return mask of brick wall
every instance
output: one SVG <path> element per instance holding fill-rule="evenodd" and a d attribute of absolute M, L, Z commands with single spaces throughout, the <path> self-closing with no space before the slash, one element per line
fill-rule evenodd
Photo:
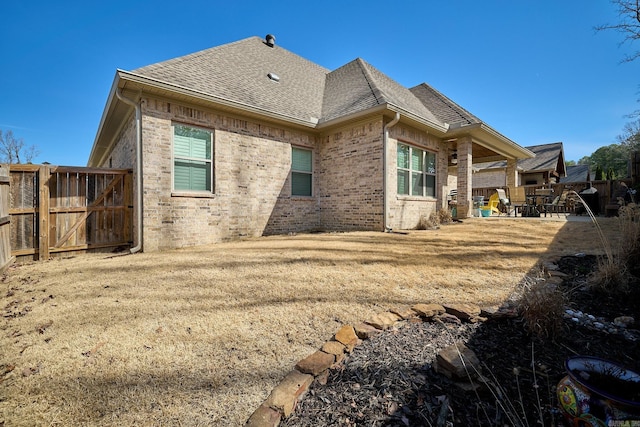
<path fill-rule="evenodd" d="M 382 141 L 383 125 L 381 117 L 361 122 L 339 129 L 322 136 L 319 151 L 319 166 L 317 176 L 321 184 L 317 195 L 320 207 L 320 221 L 324 229 L 335 230 L 383 230 L 383 206 Z"/>
<path fill-rule="evenodd" d="M 436 177 L 436 188 L 443 185 L 447 185 L 447 177 L 441 174 L 446 170 L 447 158 L 446 151 L 443 151 L 443 146 L 440 140 L 414 128 L 402 124 L 398 124 L 390 129 L 387 160 L 388 170 L 387 174 L 389 194 L 389 204 L 388 209 L 389 213 L 387 226 L 394 229 L 413 229 L 417 226 L 421 216 L 428 216 L 439 209 L 438 199 L 434 198 L 413 197 L 397 194 L 397 142 L 412 145 L 424 150 L 428 150 L 436 153 L 437 170 L 439 174 Z"/>
<path fill-rule="evenodd" d="M 315 198 L 291 198 L 289 176 L 292 144 L 313 149 L 318 143 L 314 135 L 289 129 L 266 125 L 241 118 L 198 109 L 153 98 L 145 98 L 142 103 L 143 117 L 143 249 L 147 251 L 206 244 L 247 236 L 313 230 L 319 227 L 317 202 Z M 192 197 L 172 193 L 172 122 L 210 129 L 214 132 L 214 194 L 207 197 Z M 113 167 L 135 167 L 135 124 L 132 120 L 124 129 L 110 157 Z"/>
<path fill-rule="evenodd" d="M 206 244 L 243 237 L 320 230 L 382 230 L 384 222 L 384 201 L 382 163 L 383 118 L 379 116 L 319 135 L 232 116 L 218 111 L 206 110 L 155 98 L 143 98 L 143 249 L 151 251 Z M 203 197 L 172 193 L 172 123 L 186 124 L 212 130 L 214 137 L 214 193 Z M 443 143 L 428 134 L 404 125 L 392 127 L 388 148 L 389 227 L 400 229 L 414 229 L 422 215 L 427 215 L 438 209 L 438 199 L 397 196 L 396 145 L 397 140 L 438 153 L 443 150 Z M 292 197 L 290 193 L 291 146 L 313 149 L 313 197 Z M 135 168 L 135 122 L 130 117 L 107 161 L 114 167 Z M 439 178 L 447 169 L 447 154 L 437 156 Z M 436 181 L 436 185 L 448 184 Z"/>
<path fill-rule="evenodd" d="M 481 171 L 473 173 L 473 181 L 472 188 L 500 187 L 504 187 L 506 184 L 506 177 L 504 168 L 500 168 L 498 169 L 485 171 Z"/>

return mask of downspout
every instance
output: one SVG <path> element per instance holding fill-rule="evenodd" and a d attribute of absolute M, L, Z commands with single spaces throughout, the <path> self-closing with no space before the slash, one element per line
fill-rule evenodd
<path fill-rule="evenodd" d="M 135 108 L 136 128 L 136 203 L 137 207 L 136 218 L 136 225 L 137 229 L 136 238 L 136 246 L 130 249 L 130 253 L 138 253 L 142 248 L 142 178 L 141 143 L 142 145 L 141 109 L 140 105 L 132 100 L 123 96 L 121 93 L 120 88 L 116 88 L 116 96 L 123 102 Z"/>
<path fill-rule="evenodd" d="M 396 111 L 395 117 L 392 121 L 388 123 L 384 126 L 383 135 L 383 231 L 392 231 L 388 227 L 387 218 L 388 210 L 388 206 L 387 173 L 387 149 L 389 134 L 389 129 L 394 126 L 399 122 L 400 118 L 400 113 Z"/>

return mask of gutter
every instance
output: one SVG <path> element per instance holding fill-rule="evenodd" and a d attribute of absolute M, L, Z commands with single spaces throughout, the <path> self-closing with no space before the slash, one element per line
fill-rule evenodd
<path fill-rule="evenodd" d="M 118 99 L 135 108 L 136 126 L 136 203 L 137 205 L 136 220 L 137 231 L 136 235 L 137 245 L 129 250 L 133 254 L 139 252 L 142 248 L 142 167 L 141 155 L 142 133 L 141 121 L 142 119 L 140 104 L 126 97 L 121 94 L 120 88 L 117 88 L 115 93 Z"/>
<path fill-rule="evenodd" d="M 383 203 L 383 231 L 392 231 L 388 226 L 387 218 L 388 210 L 388 200 L 387 177 L 387 150 L 389 134 L 389 129 L 394 126 L 399 122 L 400 118 L 400 113 L 396 112 L 394 119 L 388 123 L 384 126 L 383 135 Z"/>

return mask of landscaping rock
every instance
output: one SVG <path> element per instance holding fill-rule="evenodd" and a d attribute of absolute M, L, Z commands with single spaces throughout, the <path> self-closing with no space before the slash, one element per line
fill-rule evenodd
<path fill-rule="evenodd" d="M 319 350 L 312 354 L 306 358 L 300 361 L 296 365 L 296 369 L 303 373 L 309 374 L 316 376 L 333 365 L 335 361 L 335 355 L 326 353 Z"/>
<path fill-rule="evenodd" d="M 470 377 L 475 378 L 480 370 L 480 363 L 474 352 L 465 346 L 461 341 L 444 349 L 437 354 L 435 367 L 436 371 L 450 378 L 456 378 L 460 379 Z"/>
<path fill-rule="evenodd" d="M 500 307 L 496 305 L 492 305 L 494 306 L 485 306 L 481 307 L 481 311 L 480 316 L 490 318 L 500 309 Z"/>
<path fill-rule="evenodd" d="M 282 415 L 279 411 L 273 409 L 266 404 L 263 404 L 253 413 L 246 423 L 246 427 L 277 427 L 280 423 Z"/>
<path fill-rule="evenodd" d="M 289 373 L 282 381 L 279 385 L 274 388 L 265 403 L 268 406 L 281 412 L 286 418 L 292 413 L 296 406 L 299 399 L 305 395 L 314 379 L 312 375 L 305 374 L 294 370 Z"/>
<path fill-rule="evenodd" d="M 408 306 L 402 306 L 400 307 L 395 307 L 390 310 L 390 312 L 395 314 L 399 316 L 401 319 L 406 320 L 413 318 L 418 314 L 410 307 Z"/>
<path fill-rule="evenodd" d="M 434 317 L 434 320 L 439 320 L 443 322 L 444 323 L 459 325 L 463 322 L 457 317 L 453 315 L 446 313 L 442 314 Z"/>
<path fill-rule="evenodd" d="M 430 319 L 438 315 L 443 314 L 447 311 L 445 309 L 442 305 L 436 304 L 417 304 L 411 307 L 416 312 L 422 317 Z"/>
<path fill-rule="evenodd" d="M 347 352 L 351 352 L 357 343 L 358 337 L 355 332 L 354 328 L 350 325 L 344 325 L 334 336 L 335 340 L 346 346 Z"/>
<path fill-rule="evenodd" d="M 633 317 L 629 316 L 620 316 L 615 318 L 613 323 L 617 326 L 623 328 L 627 328 L 634 324 L 635 323 L 635 319 Z"/>
<path fill-rule="evenodd" d="M 455 304 L 445 305 L 444 307 L 447 313 L 455 316 L 463 320 L 468 321 L 473 318 L 480 316 L 481 312 L 480 307 L 474 304 L 466 303 Z"/>
<path fill-rule="evenodd" d="M 382 332 L 378 329 L 368 324 L 364 323 L 359 323 L 361 324 L 356 325 L 354 329 L 357 336 L 361 339 L 368 339 L 375 335 L 376 335 Z"/>
<path fill-rule="evenodd" d="M 401 317 L 393 313 L 389 312 L 385 312 L 374 315 L 374 317 L 365 322 L 371 325 L 378 329 L 385 330 L 395 325 L 395 323 L 401 319 Z"/>
<path fill-rule="evenodd" d="M 325 343 L 322 347 L 322 351 L 327 352 L 325 353 L 332 354 L 338 356 L 343 354 L 345 351 L 345 346 L 339 342 L 335 341 L 330 341 Z"/>

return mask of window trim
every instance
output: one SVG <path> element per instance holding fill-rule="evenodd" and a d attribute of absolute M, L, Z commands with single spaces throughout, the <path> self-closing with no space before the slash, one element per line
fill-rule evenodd
<path fill-rule="evenodd" d="M 425 199 L 435 199 L 437 192 L 437 152 L 419 147 L 403 142 L 397 142 L 396 153 L 398 152 L 400 147 L 403 146 L 409 148 L 408 159 L 408 168 L 399 167 L 397 157 L 396 160 L 396 180 L 398 175 L 398 171 L 408 172 L 408 183 L 409 193 L 406 194 L 398 192 L 398 184 L 396 181 L 396 195 L 403 197 Z M 422 171 L 413 170 L 412 163 L 413 151 L 414 149 L 422 152 Z M 422 194 L 413 194 L 413 175 L 418 173 L 421 174 L 424 183 L 422 186 Z M 433 154 L 435 161 L 435 171 L 431 173 L 427 171 L 427 167 L 428 163 L 426 158 L 427 154 Z M 433 191 L 434 195 L 430 195 L 426 194 L 429 187 L 427 185 L 427 177 L 431 176 L 433 177 L 434 181 Z"/>
<path fill-rule="evenodd" d="M 208 128 L 187 123 L 177 122 L 172 122 L 171 127 L 171 195 L 179 197 L 213 197 L 215 194 L 215 137 L 215 130 Z M 211 159 L 209 159 L 175 156 L 175 130 L 176 126 L 182 126 L 207 132 L 210 134 L 211 140 L 211 151 L 210 153 Z M 209 163 L 210 171 L 210 190 L 191 190 L 175 189 L 175 165 L 176 159 L 203 161 Z"/>
<path fill-rule="evenodd" d="M 296 198 L 313 198 L 315 188 L 314 183 L 314 161 L 315 157 L 313 149 L 307 147 L 291 145 L 291 159 L 290 182 L 290 191 L 291 197 Z M 311 190 L 309 195 L 305 195 L 293 194 L 293 177 L 294 173 L 301 174 L 305 174 L 310 175 L 311 181 Z M 294 169 L 293 160 L 293 149 L 309 152 L 311 156 L 310 164 L 311 166 L 311 171 L 305 171 Z"/>

